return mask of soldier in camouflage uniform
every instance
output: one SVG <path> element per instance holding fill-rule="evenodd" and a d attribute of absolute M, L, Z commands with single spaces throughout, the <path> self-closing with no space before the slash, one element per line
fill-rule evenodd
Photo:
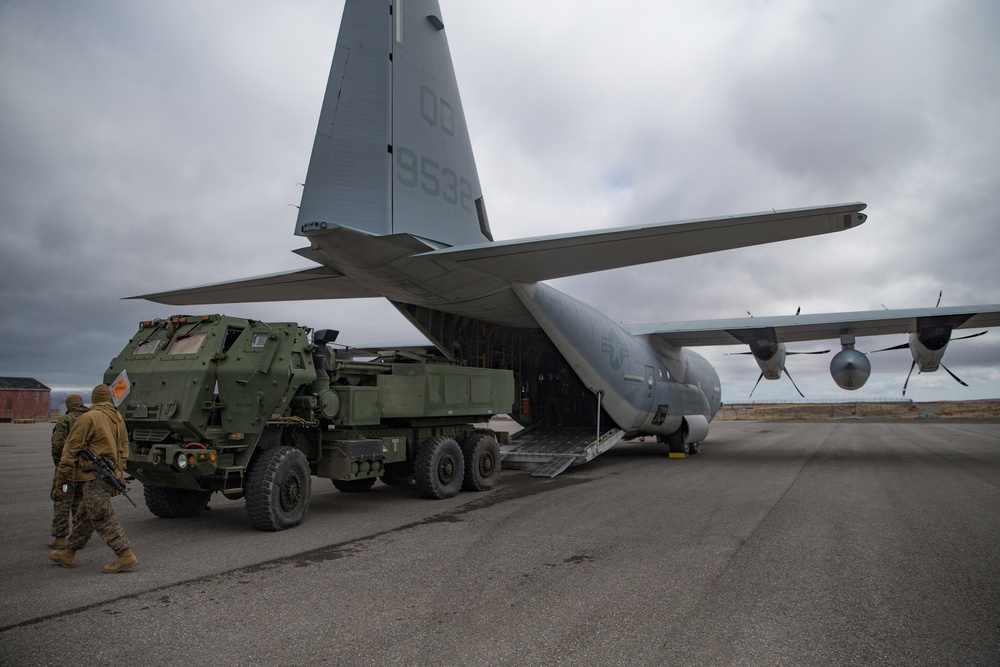
<path fill-rule="evenodd" d="M 106 457 L 116 464 L 115 475 L 121 478 L 128 458 L 128 441 L 126 425 L 111 401 L 111 390 L 105 385 L 96 385 L 91 396 L 92 408 L 77 419 L 65 442 L 62 456 L 57 469 L 55 494 L 61 493 L 61 485 L 72 480 L 83 487 L 81 505 L 65 549 L 52 551 L 49 556 L 51 560 L 65 567 L 75 567 L 75 553 L 86 545 L 95 530 L 116 553 L 117 559 L 103 568 L 104 573 L 116 573 L 134 566 L 138 561 L 132 551 L 124 530 L 115 515 L 109 499 L 118 492 L 107 482 L 98 478 L 95 473 L 85 470 L 91 464 L 79 454 L 85 447 L 96 457 Z"/>
<path fill-rule="evenodd" d="M 70 481 L 66 493 L 55 493 L 55 480 L 53 480 L 53 489 L 52 498 L 54 502 L 52 528 L 53 539 L 49 542 L 49 546 L 58 549 L 64 548 L 67 543 L 65 538 L 69 535 L 70 517 L 78 516 L 78 509 L 82 494 L 82 489 L 76 489 L 74 484 Z M 51 437 L 52 453 L 54 465 L 58 466 L 62 453 L 65 440 L 70 430 L 78 417 L 89 409 L 84 404 L 82 397 L 76 394 L 71 394 L 65 399 L 66 412 L 57 422 Z"/>

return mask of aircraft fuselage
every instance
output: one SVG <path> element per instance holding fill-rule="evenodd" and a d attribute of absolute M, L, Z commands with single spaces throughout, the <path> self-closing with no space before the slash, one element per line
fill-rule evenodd
<path fill-rule="evenodd" d="M 715 369 L 701 356 L 689 350 L 669 346 L 649 337 L 635 337 L 626 332 L 620 325 L 595 308 L 542 283 L 528 285 L 516 284 L 512 288 L 587 389 L 600 397 L 604 409 L 617 425 L 631 433 L 667 436 L 686 428 L 692 437 L 716 415 L 721 401 L 721 384 Z"/>

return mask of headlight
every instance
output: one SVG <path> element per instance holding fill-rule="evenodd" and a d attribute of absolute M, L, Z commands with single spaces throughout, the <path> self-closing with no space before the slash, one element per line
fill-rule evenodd
<path fill-rule="evenodd" d="M 183 452 L 179 452 L 176 457 L 175 462 L 178 469 L 184 470 L 188 465 L 187 455 Z"/>

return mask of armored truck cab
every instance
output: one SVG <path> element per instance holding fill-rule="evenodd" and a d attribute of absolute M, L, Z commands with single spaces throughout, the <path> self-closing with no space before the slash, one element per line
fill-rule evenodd
<path fill-rule="evenodd" d="M 268 323 L 219 315 L 169 317 L 145 322 L 104 373 L 128 429 L 131 449 L 126 471 L 142 482 L 145 502 L 151 512 L 164 518 L 199 514 L 216 491 L 231 499 L 245 498 L 251 525 L 262 530 L 280 530 L 300 524 L 308 507 L 312 476 L 328 478 L 342 491 L 365 491 L 379 479 L 394 486 L 414 483 L 421 496 L 447 499 L 462 490 L 490 489 L 498 480 L 500 463 L 496 433 L 473 426 L 514 408 L 514 383 L 511 371 L 463 367 L 438 359 L 392 353 L 367 361 L 338 358 L 328 344 L 337 338 L 334 330 L 313 331 L 294 323 Z"/>

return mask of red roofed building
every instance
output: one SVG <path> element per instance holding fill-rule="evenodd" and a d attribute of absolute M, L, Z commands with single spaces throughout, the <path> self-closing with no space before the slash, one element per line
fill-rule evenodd
<path fill-rule="evenodd" d="M 10 422 L 23 419 L 46 420 L 49 415 L 50 388 L 31 378 L 22 378 L 0 377 L 0 422 Z"/>

